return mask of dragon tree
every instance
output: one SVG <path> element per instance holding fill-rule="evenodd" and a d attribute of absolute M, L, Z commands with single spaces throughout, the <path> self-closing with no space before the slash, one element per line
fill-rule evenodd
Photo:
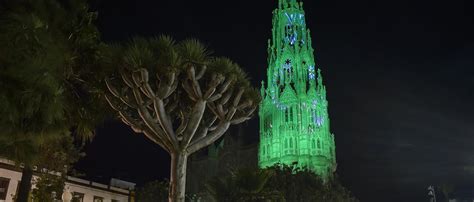
<path fill-rule="evenodd" d="M 185 191 L 187 158 L 195 152 L 206 147 L 224 135 L 231 125 L 239 124 L 250 119 L 260 101 L 258 91 L 251 86 L 248 78 L 239 66 L 228 59 L 211 57 L 205 46 L 196 40 L 187 40 L 177 43 L 167 36 L 151 39 L 136 38 L 125 46 L 115 47 L 110 56 L 108 64 L 113 65 L 114 72 L 106 81 L 108 92 L 106 98 L 111 107 L 116 111 L 120 119 L 137 133 L 142 133 L 149 139 L 160 146 L 170 154 L 171 158 L 170 191 L 168 200 L 181 202 L 185 200 Z"/>

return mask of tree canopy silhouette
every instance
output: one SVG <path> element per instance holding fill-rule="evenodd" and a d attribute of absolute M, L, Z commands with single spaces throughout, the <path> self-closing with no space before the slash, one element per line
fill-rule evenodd
<path fill-rule="evenodd" d="M 109 64 L 117 70 L 106 81 L 110 93 L 106 98 L 121 120 L 132 128 L 136 133 L 142 133 L 149 139 L 159 145 L 171 155 L 170 201 L 184 201 L 187 159 L 189 155 L 209 145 L 221 137 L 231 125 L 238 124 L 250 119 L 260 100 L 258 91 L 250 85 L 249 79 L 239 66 L 227 58 L 214 58 L 202 43 L 194 39 L 186 40 L 177 43 L 169 37 L 164 36 L 150 39 L 136 38 L 124 46 L 112 46 L 110 51 Z"/>

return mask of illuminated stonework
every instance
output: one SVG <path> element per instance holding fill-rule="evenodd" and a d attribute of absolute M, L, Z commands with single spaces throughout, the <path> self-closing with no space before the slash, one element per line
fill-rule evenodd
<path fill-rule="evenodd" d="M 336 168 L 335 146 L 334 135 L 330 133 L 330 124 L 327 107 L 326 92 L 320 70 L 316 68 L 309 29 L 306 28 L 305 17 L 301 2 L 294 0 L 279 0 L 279 7 L 273 13 L 273 21 L 272 38 L 269 42 L 268 53 L 267 85 L 262 81 L 261 93 L 263 98 L 259 112 L 260 126 L 259 165 L 263 167 L 271 166 L 278 163 L 289 165 L 295 164 L 299 167 L 305 167 L 315 172 L 326 179 L 332 175 Z"/>

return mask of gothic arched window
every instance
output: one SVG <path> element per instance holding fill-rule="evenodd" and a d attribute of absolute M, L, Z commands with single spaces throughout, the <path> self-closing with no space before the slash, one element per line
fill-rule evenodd
<path fill-rule="evenodd" d="M 269 116 L 265 116 L 264 121 L 264 130 L 269 130 L 272 126 L 271 127 L 272 123 L 271 125 L 272 121 L 271 116 L 267 115 Z"/>
<path fill-rule="evenodd" d="M 308 127 L 308 132 L 310 133 L 314 132 L 314 125 L 312 124 L 311 123 Z"/>
<path fill-rule="evenodd" d="M 292 108 L 289 108 L 289 114 L 288 121 L 291 122 L 292 120 L 292 115 L 293 111 Z"/>
<path fill-rule="evenodd" d="M 271 152 L 268 144 L 266 147 L 267 156 L 269 157 L 270 156 L 270 152 Z"/>

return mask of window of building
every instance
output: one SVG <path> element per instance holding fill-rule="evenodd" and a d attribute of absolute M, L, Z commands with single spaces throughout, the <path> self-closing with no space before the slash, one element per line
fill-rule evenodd
<path fill-rule="evenodd" d="M 269 116 L 265 116 L 264 123 L 264 130 L 268 130 L 272 127 L 271 124 L 272 123 L 271 116 L 267 115 Z"/>
<path fill-rule="evenodd" d="M 83 193 L 75 192 L 74 191 L 73 196 L 72 202 L 84 202 L 84 195 Z"/>
<path fill-rule="evenodd" d="M 267 145 L 266 148 L 267 157 L 269 158 L 270 156 L 270 151 L 271 153 L 269 145 Z"/>
<path fill-rule="evenodd" d="M 94 198 L 93 202 L 104 202 L 104 198 L 102 197 L 94 196 Z"/>
<path fill-rule="evenodd" d="M 314 131 L 314 125 L 312 124 L 311 123 L 308 127 L 308 131 L 309 133 L 313 133 Z"/>
<path fill-rule="evenodd" d="M 317 141 L 317 148 L 320 149 L 321 149 L 321 143 L 319 139 Z"/>
<path fill-rule="evenodd" d="M 10 179 L 6 178 L 1 178 L 0 176 L 0 200 L 6 200 L 6 197 L 8 192 L 8 188 L 10 181 Z"/>
<path fill-rule="evenodd" d="M 289 111 L 289 120 L 290 122 L 293 121 L 293 113 L 294 113 L 292 108 L 290 108 Z"/>

